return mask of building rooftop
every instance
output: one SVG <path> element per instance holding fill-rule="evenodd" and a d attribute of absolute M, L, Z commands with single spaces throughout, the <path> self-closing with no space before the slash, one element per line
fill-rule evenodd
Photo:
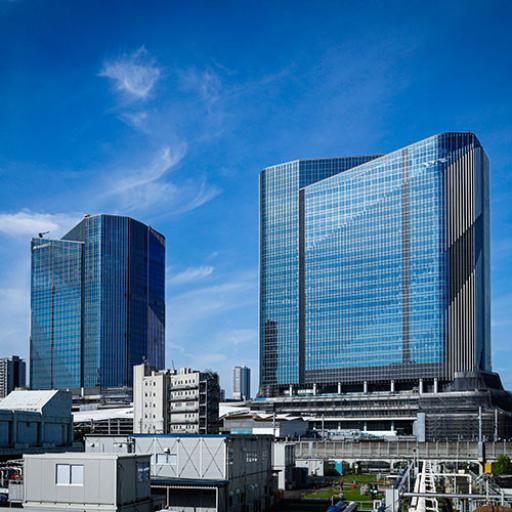
<path fill-rule="evenodd" d="M 226 415 L 224 419 L 232 420 L 251 419 L 256 422 L 263 422 L 267 423 L 275 420 L 279 422 L 294 421 L 304 421 L 303 416 L 291 415 L 286 413 L 276 414 L 259 412 L 253 411 L 248 412 L 234 412 Z"/>
<path fill-rule="evenodd" d="M 59 391 L 55 390 L 14 390 L 6 397 L 0 401 L 0 410 L 15 410 L 32 411 L 42 413 L 42 409 L 47 405 L 50 400 L 56 396 Z"/>
<path fill-rule="evenodd" d="M 100 421 L 112 419 L 124 419 L 133 420 L 134 411 L 132 406 L 127 408 L 119 408 L 97 409 L 73 412 L 73 419 L 74 423 L 79 423 L 91 421 Z"/>
<path fill-rule="evenodd" d="M 248 413 L 250 410 L 249 406 L 241 405 L 246 403 L 244 402 L 234 402 L 232 406 L 231 403 L 223 402 L 219 404 L 219 417 L 222 418 L 229 415 L 233 413 L 237 413 L 239 414 L 244 413 Z"/>
<path fill-rule="evenodd" d="M 85 452 L 66 452 L 62 453 L 48 453 L 24 455 L 24 458 L 43 458 L 48 459 L 69 460 L 84 459 L 82 460 L 95 459 L 103 459 L 107 460 L 123 458 L 148 457 L 150 454 L 118 453 L 107 453 Z"/>
<path fill-rule="evenodd" d="M 225 434 L 210 434 L 188 433 L 134 433 L 129 435 L 132 437 L 137 437 L 141 438 L 145 437 L 154 438 L 228 438 L 233 436 Z"/>

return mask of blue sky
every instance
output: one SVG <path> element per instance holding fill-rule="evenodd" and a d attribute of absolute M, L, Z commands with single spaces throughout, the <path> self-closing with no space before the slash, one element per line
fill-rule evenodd
<path fill-rule="evenodd" d="M 512 178 L 512 2 L 507 0 L 381 1 L 188 1 L 0 0 L 0 353 L 28 355 L 30 237 L 49 228 L 52 237 L 60 235 L 85 213 L 125 213 L 149 223 L 167 236 L 167 359 L 176 365 L 219 369 L 225 389 L 231 390 L 231 367 L 241 363 L 253 368 L 253 386 L 257 385 L 258 335 L 258 174 L 261 167 L 296 158 L 387 152 L 441 131 L 471 130 L 477 134 L 490 157 L 492 188 L 492 309 L 493 365 L 512 388 L 510 331 L 512 327 Z"/>

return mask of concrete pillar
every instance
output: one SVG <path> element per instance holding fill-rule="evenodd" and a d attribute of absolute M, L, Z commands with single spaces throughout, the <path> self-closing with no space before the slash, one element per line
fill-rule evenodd
<path fill-rule="evenodd" d="M 435 377 L 434 382 L 433 391 L 434 393 L 438 393 L 438 379 L 436 378 Z"/>
<path fill-rule="evenodd" d="M 394 421 L 391 421 L 391 431 L 394 431 L 395 430 L 395 426 Z"/>
<path fill-rule="evenodd" d="M 315 382 L 313 385 L 313 395 L 317 395 L 317 385 Z"/>
<path fill-rule="evenodd" d="M 341 394 L 341 386 L 342 388 L 341 382 L 338 382 L 338 394 Z"/>
<path fill-rule="evenodd" d="M 70 445 L 73 444 L 74 434 L 74 428 L 73 419 L 72 417 L 69 423 L 67 433 L 68 431 L 68 442 Z"/>
<path fill-rule="evenodd" d="M 423 379 L 419 379 L 419 383 L 418 387 L 419 391 L 419 394 L 423 394 Z"/>
<path fill-rule="evenodd" d="M 366 393 L 368 392 L 368 385 L 367 381 L 364 381 L 363 384 L 363 392 Z"/>
<path fill-rule="evenodd" d="M 395 381 L 393 380 L 391 380 L 390 385 L 390 390 L 392 393 L 395 392 Z"/>
<path fill-rule="evenodd" d="M 363 429 L 366 433 L 367 429 L 367 422 L 365 421 L 363 427 Z"/>
<path fill-rule="evenodd" d="M 41 419 L 39 427 L 40 429 L 39 436 L 39 442 L 41 446 L 45 444 L 46 443 L 45 424 L 44 420 L 44 416 L 42 416 Z M 62 439 L 62 444 L 66 443 L 67 440 L 67 436 L 66 439 Z"/>
<path fill-rule="evenodd" d="M 293 396 L 293 387 L 291 384 L 289 387 L 289 395 L 292 396 Z"/>
<path fill-rule="evenodd" d="M 13 447 L 17 444 L 18 432 L 18 416 L 16 412 L 12 410 L 12 428 L 11 443 Z"/>

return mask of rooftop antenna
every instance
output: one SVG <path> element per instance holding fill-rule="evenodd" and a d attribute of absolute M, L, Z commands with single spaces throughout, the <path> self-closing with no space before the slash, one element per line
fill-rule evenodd
<path fill-rule="evenodd" d="M 173 370 L 175 371 L 176 369 L 174 363 L 174 362 L 175 361 L 171 360 Z"/>
<path fill-rule="evenodd" d="M 50 231 L 46 231 L 44 232 L 40 232 L 38 233 L 38 237 L 41 239 L 46 235 L 50 233 Z"/>

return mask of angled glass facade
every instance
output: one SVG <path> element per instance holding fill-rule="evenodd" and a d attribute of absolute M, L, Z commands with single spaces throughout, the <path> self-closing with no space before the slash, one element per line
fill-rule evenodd
<path fill-rule="evenodd" d="M 31 325 L 30 363 L 31 385 L 34 389 L 43 389 L 79 387 L 81 371 L 82 287 L 83 243 L 36 238 L 32 240 L 31 306 L 32 310 Z"/>
<path fill-rule="evenodd" d="M 40 239 L 33 239 L 32 262 L 33 267 L 31 361 L 31 384 L 33 388 L 44 389 L 53 387 L 86 388 L 104 388 L 130 386 L 132 381 L 132 366 L 146 360 L 157 369 L 165 366 L 165 238 L 144 224 L 128 217 L 100 215 L 86 217 L 59 241 Z M 79 305 L 76 316 L 72 321 L 76 329 L 73 333 L 74 344 L 77 348 L 78 369 L 64 386 L 58 383 L 63 370 L 49 364 L 41 354 L 55 343 L 53 331 L 39 329 L 40 317 L 46 318 L 48 309 L 53 307 L 49 295 L 43 296 L 38 292 L 36 276 L 41 275 L 43 280 L 55 272 L 54 265 L 50 268 L 39 263 L 41 259 L 37 247 L 48 246 L 48 259 L 53 260 L 57 257 L 56 247 L 80 247 L 80 261 L 74 283 L 75 299 Z M 56 312 L 52 321 L 56 326 L 65 324 L 66 318 Z M 58 282 L 53 293 L 58 295 L 66 291 Z M 42 371 L 41 376 L 36 375 L 36 367 Z M 37 312 L 41 307 L 44 314 Z"/>
<path fill-rule="evenodd" d="M 490 370 L 488 295 L 488 166 L 486 157 L 475 135 L 448 133 L 433 137 L 386 155 L 297 161 L 264 169 L 261 174 L 261 287 L 260 306 L 261 380 L 262 394 L 283 386 L 319 383 L 325 384 L 434 379 L 451 380 L 457 371 Z"/>

